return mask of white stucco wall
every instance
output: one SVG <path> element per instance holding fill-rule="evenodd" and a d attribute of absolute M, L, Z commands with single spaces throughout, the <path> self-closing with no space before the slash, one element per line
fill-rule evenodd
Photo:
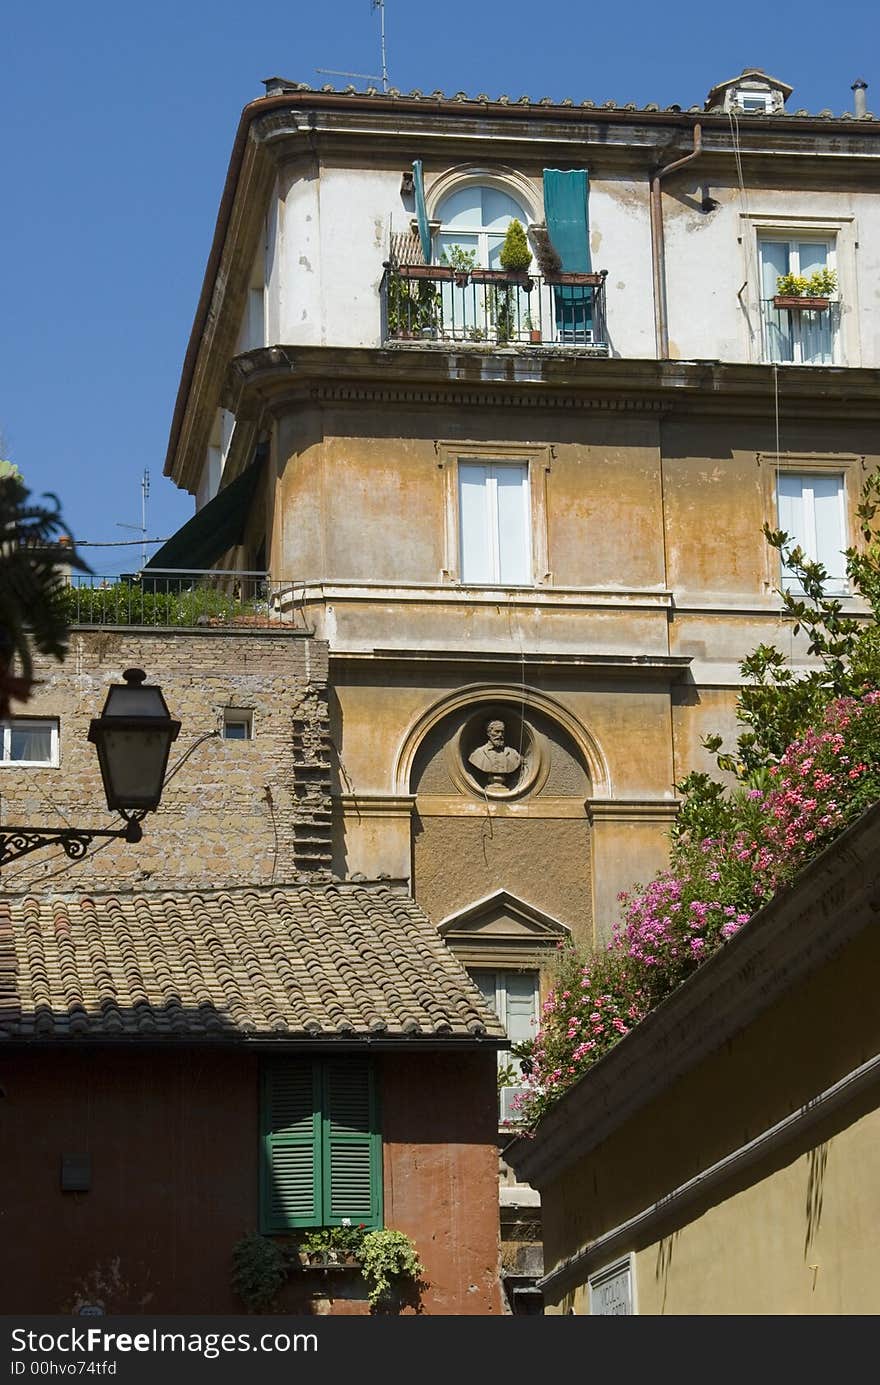
<path fill-rule="evenodd" d="M 663 183 L 669 341 L 672 358 L 756 362 L 762 358 L 757 236 L 761 230 L 835 236 L 841 308 L 836 363 L 877 367 L 880 357 L 880 196 L 866 191 L 810 191 L 776 188 L 739 190 L 734 182 L 719 186 L 698 164 Z M 304 174 L 301 166 L 280 178 L 267 221 L 264 251 L 266 292 L 266 343 L 371 347 L 380 343 L 379 289 L 392 231 L 409 231 L 412 212 L 400 195 L 400 171 L 335 166 Z M 623 175 L 590 178 L 591 251 L 594 269 L 607 269 L 606 306 L 611 355 L 649 359 L 655 352 L 648 179 Z M 707 214 L 701 207 L 704 189 L 719 205 Z M 250 343 L 246 307 L 239 341 Z M 540 204 L 540 179 L 531 178 L 535 202 Z M 429 203 L 436 173 L 426 179 Z"/>

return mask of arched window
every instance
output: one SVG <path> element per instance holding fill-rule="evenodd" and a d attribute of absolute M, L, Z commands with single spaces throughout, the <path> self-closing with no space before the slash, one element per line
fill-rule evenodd
<path fill-rule="evenodd" d="M 435 217 L 441 223 L 435 239 L 435 262 L 442 263 L 444 250 L 455 245 L 475 252 L 474 264 L 480 268 L 495 269 L 501 268 L 498 258 L 509 223 L 515 218 L 527 227 L 529 218 L 522 205 L 506 192 L 488 185 L 468 184 L 448 194 L 437 206 Z"/>

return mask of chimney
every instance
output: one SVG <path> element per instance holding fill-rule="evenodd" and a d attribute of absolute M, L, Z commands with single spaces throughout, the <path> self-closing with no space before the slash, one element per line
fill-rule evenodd
<path fill-rule="evenodd" d="M 854 94 L 854 113 L 856 118 L 864 117 L 867 113 L 867 103 L 866 96 L 867 84 L 862 78 L 857 78 L 852 85 L 851 88 Z"/>

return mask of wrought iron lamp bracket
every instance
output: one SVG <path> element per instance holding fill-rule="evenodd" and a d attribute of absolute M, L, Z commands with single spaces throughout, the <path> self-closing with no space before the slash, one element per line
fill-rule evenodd
<path fill-rule="evenodd" d="M 91 842 L 98 838 L 112 838 L 121 839 L 133 844 L 139 842 L 143 835 L 141 824 L 146 812 L 139 811 L 125 816 L 125 826 L 119 829 L 84 829 L 69 827 L 54 829 L 47 829 L 22 826 L 0 826 L 0 867 L 45 846 L 60 845 L 68 858 L 75 861 L 84 857 Z"/>

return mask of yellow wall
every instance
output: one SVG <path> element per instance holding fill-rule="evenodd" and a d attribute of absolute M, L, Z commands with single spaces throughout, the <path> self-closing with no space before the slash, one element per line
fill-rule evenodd
<path fill-rule="evenodd" d="M 638 1312 L 645 1314 L 798 1314 L 875 1313 L 880 1305 L 880 1260 L 876 1232 L 880 1219 L 880 1124 L 876 1086 L 808 1130 L 795 1132 L 758 1164 L 736 1171 L 699 1201 L 671 1213 L 607 1258 L 610 1263 L 634 1251 Z M 877 1053 L 880 1029 L 873 983 L 880 960 L 880 938 L 865 931 L 841 953 L 611 1135 L 603 1144 L 542 1190 L 546 1270 L 634 1216 L 787 1117 Z M 588 1312 L 585 1272 L 577 1290 L 550 1294 L 550 1312 Z"/>

